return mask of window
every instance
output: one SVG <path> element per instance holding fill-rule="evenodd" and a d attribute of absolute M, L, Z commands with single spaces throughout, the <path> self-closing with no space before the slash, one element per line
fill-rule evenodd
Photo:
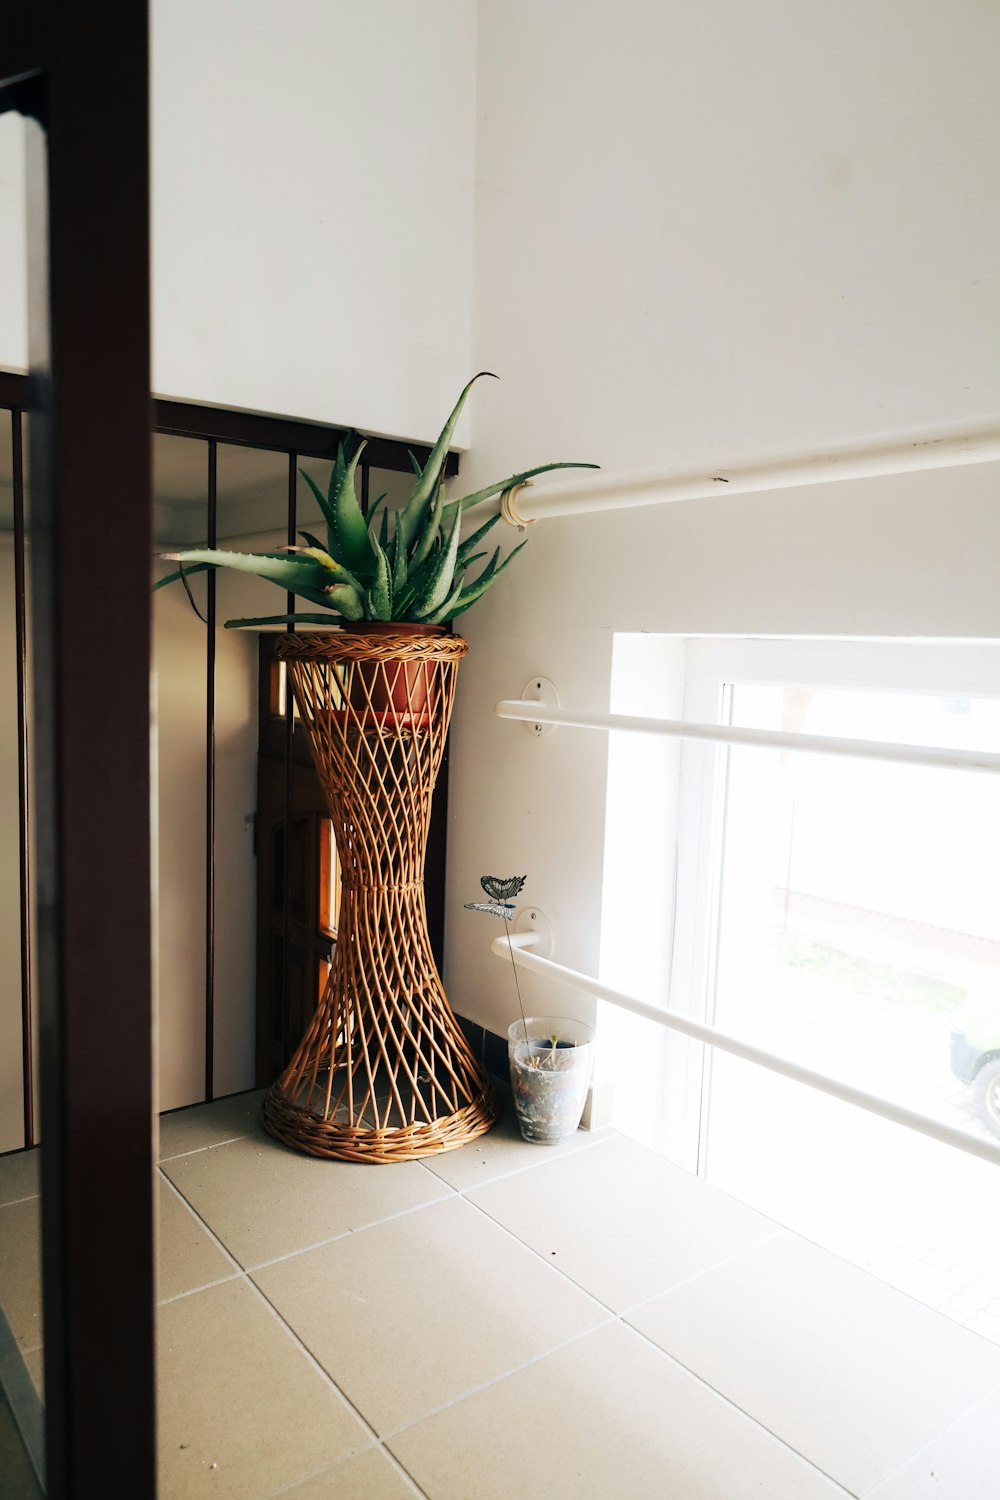
<path fill-rule="evenodd" d="M 1000 1040 L 1000 779 L 987 775 L 781 751 L 657 741 L 642 749 L 611 737 L 607 891 L 628 885 L 626 847 L 650 820 L 611 827 L 642 774 L 644 794 L 656 803 L 664 840 L 635 854 L 641 880 L 656 891 L 660 922 L 631 922 L 613 896 L 604 934 L 601 977 L 806 1065 L 990 1139 L 990 1094 L 970 1071 Z M 1000 1177 L 995 1168 L 713 1049 L 665 1032 L 652 1047 L 642 1022 L 607 1009 L 620 1094 L 631 1056 L 642 1056 L 643 1085 L 624 1089 L 621 1125 L 761 1210 L 994 1338 L 1000 1338 L 999 1285 L 991 1227 L 1000 1211 Z M 1000 646 L 816 641 L 644 641 L 623 636 L 616 659 L 614 710 L 846 737 L 968 748 L 1000 748 Z M 654 670 L 644 686 L 635 669 L 638 652 Z"/>

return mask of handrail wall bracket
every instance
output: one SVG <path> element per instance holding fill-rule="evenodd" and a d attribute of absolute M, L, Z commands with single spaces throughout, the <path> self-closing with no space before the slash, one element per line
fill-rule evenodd
<path fill-rule="evenodd" d="M 560 709 L 560 697 L 554 683 L 549 678 L 539 675 L 529 680 L 522 693 L 522 701 L 529 704 L 537 704 L 545 710 Z M 552 734 L 557 726 L 552 722 L 541 721 L 533 722 L 529 719 L 525 719 L 525 728 L 534 737 L 542 737 Z"/>

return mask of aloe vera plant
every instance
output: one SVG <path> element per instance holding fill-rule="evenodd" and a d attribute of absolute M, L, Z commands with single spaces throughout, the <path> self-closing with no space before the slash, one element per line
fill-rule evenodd
<path fill-rule="evenodd" d="M 281 623 L 333 624 L 338 616 L 346 620 L 399 621 L 442 624 L 460 616 L 487 591 L 526 543 L 522 542 L 501 560 L 498 546 L 475 577 L 471 570 L 487 556 L 477 548 L 500 518 L 499 509 L 463 542 L 460 538 L 463 511 L 539 474 L 562 468 L 597 468 L 595 464 L 556 462 L 520 472 L 454 501 L 446 499 L 443 470 L 451 437 L 472 385 L 487 372 L 481 372 L 466 384 L 423 468 L 412 458 L 416 482 L 404 506 L 392 512 L 377 500 L 365 518 L 356 498 L 355 481 L 364 441 L 349 452 L 346 438 L 339 446 L 326 495 L 305 471 L 300 471 L 313 492 L 326 523 L 326 541 L 301 531 L 302 545 L 271 552 L 242 553 L 202 547 L 164 555 L 181 566 L 156 584 L 157 588 L 186 577 L 188 573 L 224 566 L 266 579 L 323 611 L 229 620 L 226 628 Z"/>

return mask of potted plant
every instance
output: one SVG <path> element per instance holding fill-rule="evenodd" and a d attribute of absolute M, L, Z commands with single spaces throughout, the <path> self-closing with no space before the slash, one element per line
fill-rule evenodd
<path fill-rule="evenodd" d="M 309 532 L 300 532 L 304 544 L 256 554 L 201 548 L 163 555 L 182 566 L 157 583 L 158 588 L 208 568 L 224 567 L 259 576 L 323 610 L 228 620 L 225 628 L 298 623 L 337 625 L 362 631 L 390 627 L 432 633 L 462 615 L 487 591 L 526 543 L 522 542 L 501 561 L 498 546 L 475 577 L 470 571 L 487 556 L 477 549 L 500 518 L 500 508 L 464 541 L 459 540 L 463 513 L 469 508 L 528 482 L 531 478 L 559 468 L 597 468 L 594 464 L 558 462 L 545 464 L 507 477 L 456 500 L 446 500 L 443 469 L 452 435 L 473 383 L 491 372 L 481 372 L 467 383 L 422 469 L 411 453 L 416 482 L 404 506 L 391 512 L 380 495 L 365 518 L 356 497 L 355 480 L 364 440 L 349 453 L 349 438 L 340 443 L 326 495 L 303 469 L 302 475 L 311 488 L 326 523 L 326 545 Z"/>
<path fill-rule="evenodd" d="M 572 1138 L 580 1123 L 592 1071 L 595 1031 L 584 1023 L 561 1017 L 528 1018 L 517 1019 L 508 1029 L 508 1052 L 513 1096 L 520 1130 L 524 1140 L 547 1145 L 556 1145 Z"/>
<path fill-rule="evenodd" d="M 206 568 L 225 567 L 260 576 L 307 602 L 308 611 L 226 621 L 227 628 L 277 624 L 340 625 L 329 633 L 285 633 L 278 645 L 332 817 L 342 875 L 338 938 L 325 992 L 295 1054 L 264 1100 L 263 1119 L 271 1134 L 311 1154 L 365 1162 L 402 1161 L 459 1146 L 491 1127 L 499 1111 L 493 1086 L 470 1049 L 449 1007 L 431 954 L 423 902 L 424 857 L 431 796 L 442 757 L 454 698 L 457 667 L 468 645 L 447 628 L 487 591 L 524 544 L 501 561 L 499 546 L 475 575 L 487 552 L 476 550 L 500 517 L 499 509 L 462 542 L 463 511 L 555 468 L 596 466 L 550 463 L 514 475 L 454 501 L 446 498 L 442 471 L 454 428 L 475 378 L 465 387 L 422 469 L 414 459 L 415 482 L 405 505 L 391 513 L 380 498 L 365 517 L 355 495 L 355 477 L 364 444 L 340 443 L 326 494 L 306 475 L 326 523 L 325 541 L 303 531 L 302 544 L 258 554 L 199 548 L 169 555 L 181 565 L 159 587 Z"/>
<path fill-rule="evenodd" d="M 466 903 L 466 908 L 501 918 L 504 923 L 520 1015 L 508 1028 L 508 1060 L 511 1084 L 519 1128 L 524 1139 L 537 1144 L 558 1145 L 571 1138 L 580 1125 L 593 1065 L 594 1029 L 584 1023 L 561 1017 L 525 1017 L 510 932 L 510 921 L 516 912 L 512 898 L 522 892 L 526 876 L 499 877 L 484 875 L 480 882 L 488 900 Z"/>

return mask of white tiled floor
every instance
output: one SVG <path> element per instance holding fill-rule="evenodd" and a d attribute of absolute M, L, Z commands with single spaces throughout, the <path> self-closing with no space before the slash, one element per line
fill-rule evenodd
<path fill-rule="evenodd" d="M 165 1500 L 266 1500 L 279 1494 L 294 1500 L 510 1500 L 844 1500 L 991 1500 L 1000 1409 L 1000 1348 L 788 1232 L 621 1136 L 583 1134 L 559 1152 L 523 1144 L 509 1118 L 473 1145 L 423 1162 L 372 1168 L 303 1158 L 266 1138 L 256 1120 L 257 1095 L 167 1116 L 163 1123 L 160 1210 L 160 1491 Z M 33 1161 L 15 1156 L 0 1162 L 0 1302 L 37 1385 L 42 1365 L 31 1235 L 37 1204 Z"/>

